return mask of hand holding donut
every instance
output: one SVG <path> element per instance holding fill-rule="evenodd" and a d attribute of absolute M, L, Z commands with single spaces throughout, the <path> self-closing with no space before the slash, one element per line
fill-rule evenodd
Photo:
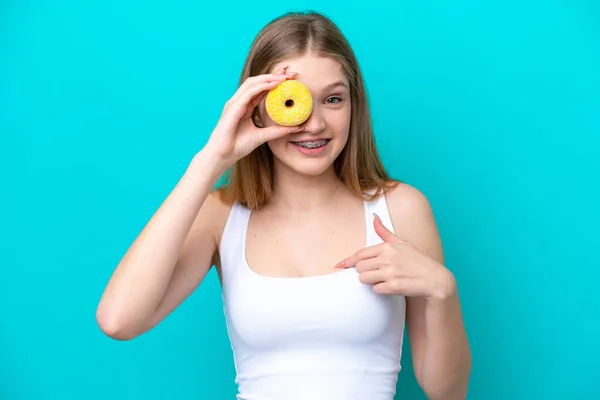
<path fill-rule="evenodd" d="M 255 108 L 265 97 L 269 91 L 288 79 L 294 77 L 296 73 L 285 73 L 285 67 L 276 74 L 265 74 L 247 78 L 235 93 L 226 103 L 218 123 L 211 135 L 205 148 L 220 159 L 226 162 L 228 166 L 247 155 L 263 143 L 302 130 L 296 126 L 283 126 L 279 125 L 268 127 L 260 128 L 255 125 L 251 118 L 252 113 Z"/>

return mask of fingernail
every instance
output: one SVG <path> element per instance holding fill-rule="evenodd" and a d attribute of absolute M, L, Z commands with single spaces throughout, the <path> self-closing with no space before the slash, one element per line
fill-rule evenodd
<path fill-rule="evenodd" d="M 345 263 L 345 260 L 343 260 L 339 262 L 335 265 L 335 268 L 343 268 Z"/>
<path fill-rule="evenodd" d="M 285 75 L 290 76 L 294 76 L 298 74 L 297 72 L 289 72 Z"/>
<path fill-rule="evenodd" d="M 373 215 L 377 222 L 383 225 L 381 220 L 377 214 L 375 213 L 373 213 Z"/>

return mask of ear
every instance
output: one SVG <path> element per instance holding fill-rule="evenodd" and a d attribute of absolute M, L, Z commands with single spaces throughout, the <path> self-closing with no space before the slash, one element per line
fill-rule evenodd
<path fill-rule="evenodd" d="M 263 124 L 262 121 L 258 107 L 253 111 L 252 118 L 253 122 L 257 127 L 262 128 L 263 128 Z"/>

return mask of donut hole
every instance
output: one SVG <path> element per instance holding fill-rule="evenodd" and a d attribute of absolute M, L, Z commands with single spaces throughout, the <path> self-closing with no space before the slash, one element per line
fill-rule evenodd
<path fill-rule="evenodd" d="M 285 101 L 285 106 L 288 107 L 292 107 L 294 105 L 294 101 L 290 99 L 289 99 Z"/>

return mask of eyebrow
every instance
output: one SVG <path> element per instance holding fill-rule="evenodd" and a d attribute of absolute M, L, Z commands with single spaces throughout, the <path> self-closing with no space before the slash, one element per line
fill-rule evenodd
<path fill-rule="evenodd" d="M 347 84 L 345 82 L 341 81 L 337 81 L 327 85 L 323 88 L 323 91 L 326 91 L 331 90 L 338 87 L 342 87 L 348 89 L 349 89 Z"/>

